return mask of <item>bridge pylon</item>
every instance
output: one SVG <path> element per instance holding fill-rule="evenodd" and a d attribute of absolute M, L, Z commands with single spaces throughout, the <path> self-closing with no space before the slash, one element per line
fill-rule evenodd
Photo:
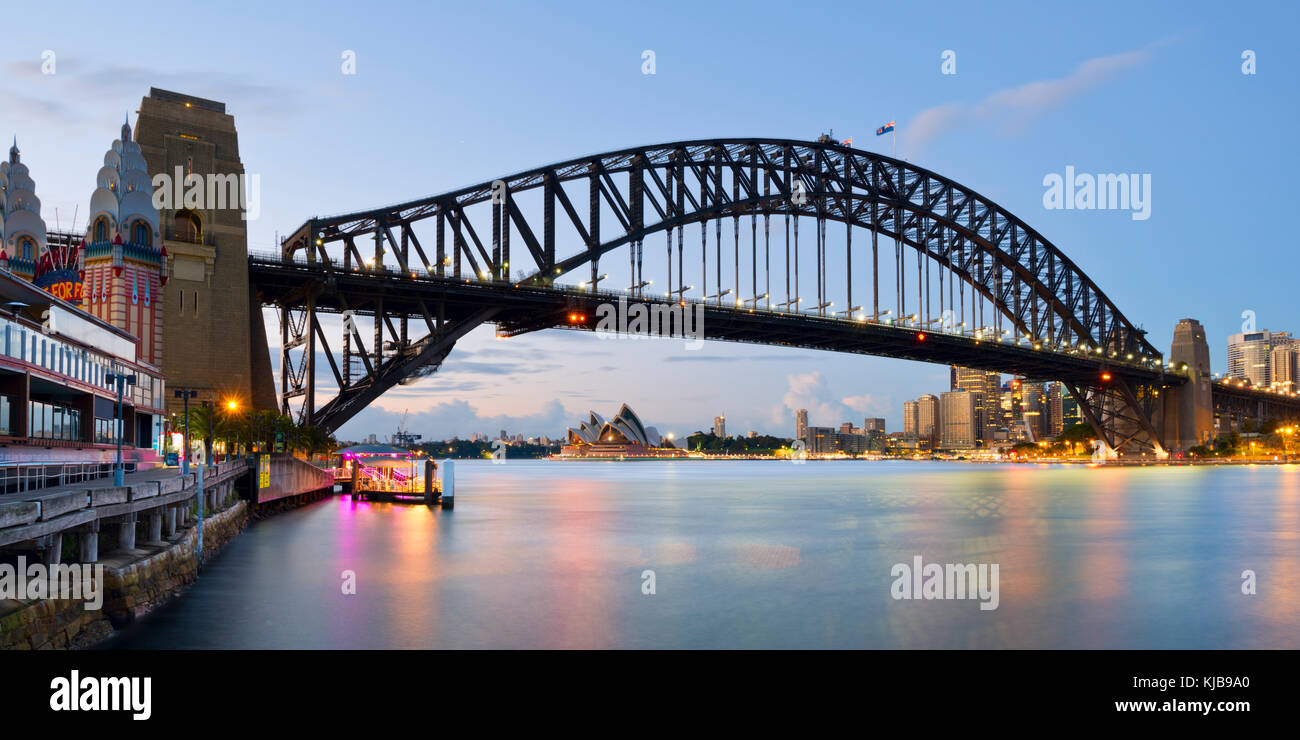
<path fill-rule="evenodd" d="M 1186 367 L 1189 378 L 1188 382 L 1168 391 L 1161 410 L 1160 426 L 1168 447 L 1179 452 L 1185 452 L 1193 446 L 1210 444 L 1214 433 L 1214 414 L 1212 381 L 1209 350 L 1203 326 L 1195 319 L 1183 318 L 1175 328 L 1169 360 L 1174 368 Z"/>

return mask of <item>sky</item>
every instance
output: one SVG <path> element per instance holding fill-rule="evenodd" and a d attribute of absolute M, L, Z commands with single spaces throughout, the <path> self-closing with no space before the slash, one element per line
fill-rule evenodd
<path fill-rule="evenodd" d="M 0 135 L 16 135 L 51 227 L 82 222 L 103 152 L 152 85 L 221 101 L 235 118 L 245 170 L 260 177 L 260 215 L 249 223 L 249 249 L 267 251 L 308 218 L 411 200 L 569 158 L 631 146 L 710 137 L 814 138 L 829 129 L 858 148 L 890 153 L 891 138 L 873 136 L 879 125 L 896 120 L 898 156 L 970 187 L 1017 215 L 1061 249 L 1167 352 L 1176 321 L 1191 316 L 1205 324 L 1215 371 L 1226 369 L 1225 341 L 1251 317 L 1260 329 L 1298 331 L 1289 177 L 1300 163 L 1295 144 L 1298 5 L 1291 3 L 996 3 L 497 3 L 224 3 L 219 6 L 178 3 L 24 3 L 5 11 L 8 41 L 0 51 Z M 882 416 L 898 431 L 904 400 L 947 389 L 948 368 L 897 360 L 714 342 L 692 353 L 659 341 L 600 341 L 587 334 L 551 330 L 497 342 L 488 327 L 465 337 L 435 376 L 390 392 L 338 431 L 341 439 L 390 434 L 399 423 L 431 440 L 480 432 L 560 436 L 591 409 L 610 417 L 624 401 L 661 431 L 687 435 L 725 413 L 729 431 L 793 435 L 795 409 L 806 407 L 815 426 Z M 1078 172 L 1150 175 L 1150 217 L 1136 220 L 1128 210 L 1051 210 L 1044 205 L 1045 177 Z M 654 51 L 655 74 L 643 74 L 644 51 Z M 355 74 L 342 73 L 345 53 L 355 60 Z M 267 311 L 272 342 L 279 341 L 275 316 Z"/>

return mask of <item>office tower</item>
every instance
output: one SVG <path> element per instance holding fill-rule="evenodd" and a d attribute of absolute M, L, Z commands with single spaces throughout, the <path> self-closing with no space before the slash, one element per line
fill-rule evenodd
<path fill-rule="evenodd" d="M 1049 420 L 1048 432 L 1050 436 L 1055 437 L 1061 434 L 1064 428 L 1063 389 L 1062 384 L 1058 382 L 1049 383 L 1048 398 Z"/>
<path fill-rule="evenodd" d="M 914 400 L 904 401 L 903 418 L 903 432 L 905 437 L 915 437 L 919 435 L 918 428 L 918 402 Z"/>
<path fill-rule="evenodd" d="M 864 423 L 863 428 L 864 432 L 869 433 L 873 431 L 883 433 L 886 431 L 885 418 L 869 417 L 864 419 Z"/>
<path fill-rule="evenodd" d="M 1270 384 L 1272 388 L 1285 392 L 1293 392 L 1299 389 L 1297 385 L 1297 359 L 1300 355 L 1294 342 L 1288 342 L 1274 347 L 1271 352 L 1269 361 L 1270 369 Z"/>
<path fill-rule="evenodd" d="M 1001 378 L 1000 374 L 977 369 L 953 366 L 951 371 L 952 385 L 951 390 L 964 390 L 980 395 L 976 400 L 977 414 L 977 428 L 979 437 L 984 440 L 991 440 L 995 429 L 1001 425 L 1000 396 Z"/>
<path fill-rule="evenodd" d="M 941 439 L 940 446 L 946 449 L 973 449 L 979 437 L 977 421 L 978 414 L 977 395 L 961 389 L 942 393 L 940 417 L 941 421 Z"/>
<path fill-rule="evenodd" d="M 715 417 L 713 423 L 713 434 L 720 438 L 726 438 L 725 419 L 725 415 L 720 415 Z"/>
<path fill-rule="evenodd" d="M 796 413 L 796 434 L 794 438 L 808 442 L 808 413 L 807 409 L 799 409 Z"/>
<path fill-rule="evenodd" d="M 926 394 L 917 399 L 917 432 L 919 437 L 933 440 L 938 437 L 941 421 L 940 399 L 932 394 Z"/>
<path fill-rule="evenodd" d="M 1083 422 L 1083 418 L 1077 401 L 1072 394 L 1066 393 L 1062 393 L 1061 400 L 1063 429 Z"/>
<path fill-rule="evenodd" d="M 814 454 L 823 454 L 836 452 L 836 432 L 834 428 L 813 426 L 808 428 L 807 452 Z"/>
<path fill-rule="evenodd" d="M 843 422 L 840 427 L 838 431 L 841 434 L 850 434 L 854 433 L 854 429 L 851 422 Z"/>
<path fill-rule="evenodd" d="M 1043 382 L 1022 382 L 1020 388 L 1022 417 L 1033 441 L 1037 441 L 1046 436 L 1048 427 L 1047 410 L 1047 401 Z"/>
<path fill-rule="evenodd" d="M 1229 335 L 1227 352 L 1228 358 L 1228 377 L 1247 380 L 1256 387 L 1268 387 L 1270 381 L 1269 368 L 1269 357 L 1275 342 L 1274 333 L 1266 330 Z"/>

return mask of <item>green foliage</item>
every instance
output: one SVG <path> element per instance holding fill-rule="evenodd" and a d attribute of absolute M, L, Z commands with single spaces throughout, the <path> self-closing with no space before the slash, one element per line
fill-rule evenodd
<path fill-rule="evenodd" d="M 1225 434 L 1222 434 L 1214 440 L 1214 450 L 1217 455 L 1222 456 L 1230 456 L 1235 454 L 1241 445 L 1241 438 L 1239 432 L 1233 431 Z"/>
<path fill-rule="evenodd" d="M 302 453 L 310 456 L 328 454 L 339 446 L 331 434 L 317 427 L 297 424 L 291 416 L 268 410 L 248 411 L 229 411 L 223 408 L 214 409 L 200 404 L 190 405 L 188 417 L 189 426 L 188 431 L 191 440 L 203 440 L 210 457 L 213 443 L 217 440 L 227 440 L 231 448 L 241 448 L 245 451 L 270 451 L 274 449 L 289 454 Z M 172 430 L 180 432 L 185 431 L 185 414 L 178 414 L 172 418 Z M 276 447 L 277 437 L 280 443 Z"/>
<path fill-rule="evenodd" d="M 775 451 L 789 446 L 793 440 L 769 435 L 761 435 L 754 437 L 731 437 L 721 438 L 711 432 L 697 431 L 689 436 L 686 441 L 688 450 L 704 452 L 710 454 L 759 455 L 771 454 Z"/>
<path fill-rule="evenodd" d="M 476 441 L 459 440 L 430 442 L 417 445 L 415 449 L 432 458 L 463 459 L 477 459 L 492 458 L 496 440 Z M 537 444 L 511 444 L 506 447 L 506 459 L 536 459 L 559 453 L 562 447 L 561 443 L 557 442 L 549 446 Z"/>
<path fill-rule="evenodd" d="M 1076 423 L 1065 429 L 1055 439 L 1056 442 L 1085 444 L 1097 438 L 1096 432 L 1090 424 L 1084 423 Z"/>

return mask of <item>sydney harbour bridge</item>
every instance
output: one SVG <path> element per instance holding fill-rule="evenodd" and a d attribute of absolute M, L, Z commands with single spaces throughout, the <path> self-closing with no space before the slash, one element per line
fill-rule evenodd
<path fill-rule="evenodd" d="M 262 302 L 280 309 L 282 411 L 333 431 L 390 388 L 434 373 L 461 337 L 480 325 L 493 324 L 501 337 L 552 328 L 594 330 L 598 305 L 618 301 L 679 304 L 704 313 L 703 338 L 883 356 L 972 367 L 1063 383 L 1111 453 L 1159 457 L 1208 439 L 1214 411 L 1296 418 L 1300 409 L 1297 398 L 1211 383 L 1203 334 L 1167 358 L 1072 259 L 1024 221 L 969 187 L 898 159 L 845 147 L 823 137 L 816 142 L 760 139 L 701 140 L 637 147 L 549 165 L 446 193 L 381 208 L 309 220 L 283 241 L 280 256 L 250 256 L 250 279 Z M 319 318 L 324 312 L 344 315 L 342 336 L 329 337 Z M 317 389 L 317 355 L 327 362 L 334 387 Z"/>

